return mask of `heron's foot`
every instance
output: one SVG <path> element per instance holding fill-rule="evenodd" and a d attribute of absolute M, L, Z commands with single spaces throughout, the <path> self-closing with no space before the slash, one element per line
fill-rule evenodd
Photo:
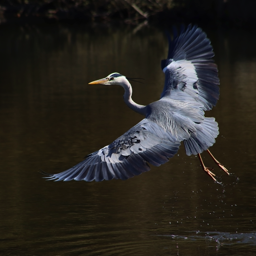
<path fill-rule="evenodd" d="M 216 176 L 212 171 L 211 172 L 209 168 L 204 166 L 204 168 L 203 168 L 206 173 L 216 182 L 217 182 L 217 179 L 214 177 Z"/>
<path fill-rule="evenodd" d="M 223 167 L 225 166 L 221 164 L 213 155 L 209 150 L 207 150 L 210 155 L 217 165 L 228 175 L 230 175 L 229 170 L 228 172 L 227 168 Z"/>
<path fill-rule="evenodd" d="M 217 163 L 220 168 L 228 175 L 230 175 L 230 174 L 226 167 L 220 163 Z"/>

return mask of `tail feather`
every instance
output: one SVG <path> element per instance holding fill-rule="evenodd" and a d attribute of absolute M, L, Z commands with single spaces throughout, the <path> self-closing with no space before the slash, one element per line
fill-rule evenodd
<path fill-rule="evenodd" d="M 203 122 L 199 124 L 198 125 L 196 133 L 191 134 L 191 137 L 187 140 L 184 141 L 185 150 L 187 155 L 195 155 L 201 153 L 206 150 L 210 147 L 215 143 L 215 138 L 218 136 L 219 132 L 218 124 L 215 120 L 215 118 L 205 118 Z"/>

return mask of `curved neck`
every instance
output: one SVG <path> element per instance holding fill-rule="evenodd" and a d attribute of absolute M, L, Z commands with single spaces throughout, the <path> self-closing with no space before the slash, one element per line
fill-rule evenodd
<path fill-rule="evenodd" d="M 123 96 L 124 100 L 128 107 L 135 111 L 136 112 L 141 114 L 145 116 L 146 116 L 146 106 L 135 103 L 132 99 L 132 87 L 128 80 L 126 80 L 125 83 L 123 83 L 121 84 L 125 91 L 124 95 Z"/>

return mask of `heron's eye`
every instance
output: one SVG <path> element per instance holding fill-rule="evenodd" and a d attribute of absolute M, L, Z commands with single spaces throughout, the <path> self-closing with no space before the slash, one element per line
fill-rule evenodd
<path fill-rule="evenodd" d="M 110 77 L 109 80 L 109 81 L 114 80 L 114 77 Z"/>

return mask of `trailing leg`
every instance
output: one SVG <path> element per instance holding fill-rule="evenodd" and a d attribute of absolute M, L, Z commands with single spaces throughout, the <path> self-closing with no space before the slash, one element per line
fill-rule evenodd
<path fill-rule="evenodd" d="M 215 158 L 209 150 L 207 150 L 207 151 L 215 162 L 226 174 L 230 175 L 229 171 Z"/>

